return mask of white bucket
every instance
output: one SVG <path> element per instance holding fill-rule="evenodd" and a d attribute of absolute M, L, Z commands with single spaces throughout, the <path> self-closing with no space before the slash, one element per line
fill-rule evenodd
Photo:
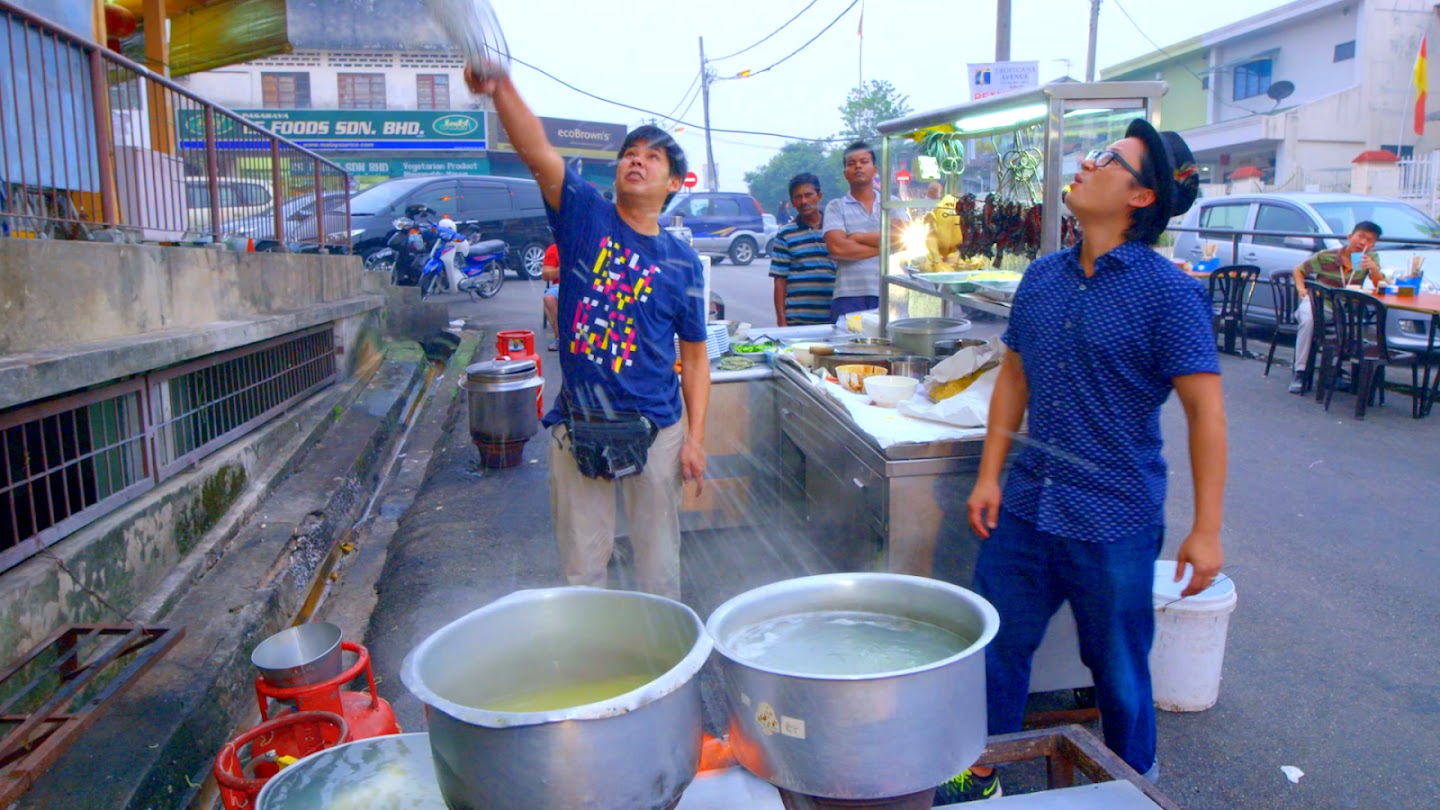
<path fill-rule="evenodd" d="M 1152 593 L 1156 619 L 1156 632 L 1149 660 L 1151 672 L 1154 703 L 1158 709 L 1177 712 L 1201 711 L 1212 707 L 1218 700 L 1229 618 L 1237 603 L 1234 581 L 1224 574 L 1201 593 L 1181 599 L 1181 593 L 1188 584 L 1193 569 L 1188 568 L 1181 582 L 1173 582 L 1175 561 L 1158 560 L 1155 564 L 1155 580 Z"/>

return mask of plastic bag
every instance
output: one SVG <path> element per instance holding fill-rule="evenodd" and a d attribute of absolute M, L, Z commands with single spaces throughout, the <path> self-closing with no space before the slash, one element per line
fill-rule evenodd
<path fill-rule="evenodd" d="M 489 0 L 425 0 L 437 24 L 454 45 L 465 54 L 466 64 L 477 77 L 484 79 L 509 73 L 510 67 L 510 54 L 504 34 Z"/>

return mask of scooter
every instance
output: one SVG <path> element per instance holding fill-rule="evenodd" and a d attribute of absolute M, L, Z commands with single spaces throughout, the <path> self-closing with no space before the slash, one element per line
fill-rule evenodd
<path fill-rule="evenodd" d="M 386 241 L 386 246 L 370 253 L 364 259 L 364 269 L 388 274 L 392 285 L 398 286 L 418 282 L 437 235 L 436 226 L 431 222 L 434 212 L 424 205 L 414 205 L 407 208 L 404 216 L 395 219 Z"/>
<path fill-rule="evenodd" d="M 466 292 L 473 297 L 489 298 L 498 293 L 504 282 L 504 265 L 502 261 L 509 251 L 504 240 L 487 240 L 473 243 L 460 234 L 453 221 L 447 218 L 441 220 L 434 228 L 436 237 L 419 279 L 422 300 L 443 290 Z"/>

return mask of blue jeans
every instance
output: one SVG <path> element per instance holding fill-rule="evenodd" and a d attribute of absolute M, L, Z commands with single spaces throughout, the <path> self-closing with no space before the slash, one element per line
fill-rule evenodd
<path fill-rule="evenodd" d="M 874 309 L 879 307 L 879 296 L 846 296 L 832 299 L 831 306 L 831 322 L 852 313 Z"/>
<path fill-rule="evenodd" d="M 1156 763 L 1156 724 L 1148 659 L 1154 635 L 1153 591 L 1155 562 L 1163 544 L 1163 527 L 1156 526 L 1110 543 L 1075 540 L 1041 532 L 1032 524 L 1002 509 L 997 526 L 982 544 L 974 579 L 974 589 L 993 604 L 1001 616 L 998 634 L 986 650 L 988 731 L 991 735 L 1021 731 L 1033 658 L 1052 616 L 1066 599 L 1070 602 L 1077 625 L 1081 657 L 1094 677 L 1106 745 L 1142 775 Z"/>

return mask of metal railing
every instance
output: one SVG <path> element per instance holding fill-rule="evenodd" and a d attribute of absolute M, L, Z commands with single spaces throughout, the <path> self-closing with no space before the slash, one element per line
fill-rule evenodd
<path fill-rule="evenodd" d="M 0 219 L 0 236 L 166 242 L 253 240 L 259 249 L 349 251 L 349 176 L 338 165 L 188 91 L 171 80 L 4 0 L 0 0 Z"/>
<path fill-rule="evenodd" d="M 0 412 L 0 572 L 19 564 L 48 546 L 128 502 L 217 449 L 280 414 L 295 403 L 338 379 L 334 326 L 326 324 L 90 390 Z"/>

